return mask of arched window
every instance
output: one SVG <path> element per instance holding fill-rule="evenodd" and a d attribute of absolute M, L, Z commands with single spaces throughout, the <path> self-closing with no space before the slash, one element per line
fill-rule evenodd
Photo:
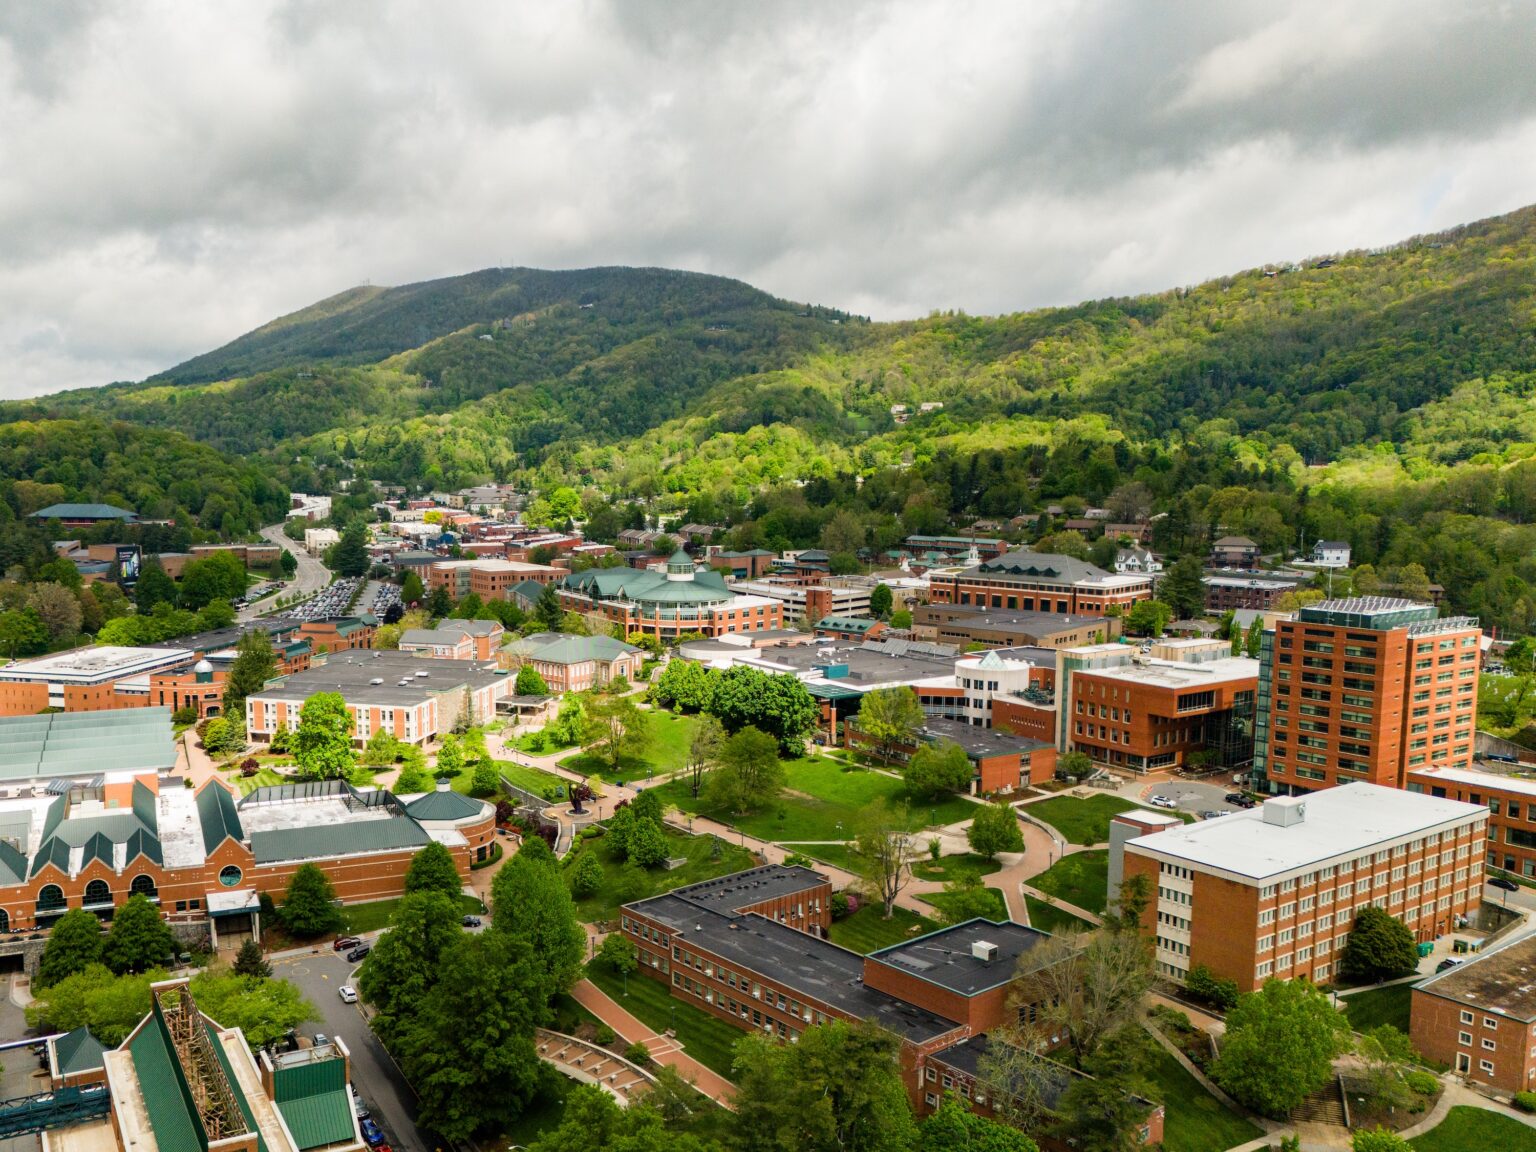
<path fill-rule="evenodd" d="M 96 878 L 88 883 L 85 890 L 83 902 L 86 905 L 110 904 L 112 899 L 110 889 L 106 882 Z"/>
<path fill-rule="evenodd" d="M 234 887 L 239 885 L 242 879 L 242 871 L 238 866 L 229 865 L 220 870 L 218 879 L 221 885 L 227 887 Z"/>
<path fill-rule="evenodd" d="M 10 928 L 9 913 L 4 909 L 0 907 L 0 932 L 7 932 Z"/>
<path fill-rule="evenodd" d="M 66 909 L 67 905 L 63 891 L 60 886 L 53 884 L 47 884 L 39 891 L 36 903 L 36 908 L 39 913 Z"/>
<path fill-rule="evenodd" d="M 141 894 L 149 898 L 157 896 L 157 887 L 153 878 L 147 874 L 139 874 L 133 878 L 130 888 L 130 894 Z"/>

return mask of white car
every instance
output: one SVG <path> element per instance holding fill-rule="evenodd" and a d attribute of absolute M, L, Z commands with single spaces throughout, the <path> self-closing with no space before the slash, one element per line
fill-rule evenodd
<path fill-rule="evenodd" d="M 339 995 L 343 1002 L 349 1004 L 354 1004 L 358 1001 L 358 996 L 354 987 L 349 985 L 341 985 L 338 990 Z"/>
<path fill-rule="evenodd" d="M 1147 803 L 1151 806 L 1166 809 L 1175 809 L 1177 806 L 1176 802 L 1169 797 L 1158 794 L 1148 798 Z"/>

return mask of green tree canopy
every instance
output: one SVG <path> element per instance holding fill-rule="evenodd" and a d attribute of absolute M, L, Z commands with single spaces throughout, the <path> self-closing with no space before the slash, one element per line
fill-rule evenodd
<path fill-rule="evenodd" d="M 1341 956 L 1341 971 L 1350 978 L 1362 982 L 1369 983 L 1411 972 L 1418 966 L 1418 956 L 1413 935 L 1406 925 L 1383 909 L 1368 905 L 1357 913 Z"/>
<path fill-rule="evenodd" d="M 330 567 L 341 577 L 360 577 L 367 573 L 371 565 L 367 552 L 368 532 L 362 520 L 353 520 L 344 527 L 328 559 Z"/>
<path fill-rule="evenodd" d="M 990 860 L 1001 852 L 1018 852 L 1024 850 L 1024 843 L 1017 816 L 1011 807 L 1004 803 L 990 803 L 979 807 L 967 830 L 967 839 L 974 851 Z"/>
<path fill-rule="evenodd" d="M 1192 555 L 1185 555 L 1169 565 L 1158 587 L 1159 598 L 1168 605 L 1175 618 L 1184 619 L 1196 617 L 1204 613 L 1205 592 L 1203 567 L 1199 559 Z"/>
<path fill-rule="evenodd" d="M 330 880 L 317 865 L 305 863 L 296 870 L 288 886 L 280 911 L 280 917 L 285 927 L 294 935 L 303 939 L 313 938 L 338 929 L 342 923 L 342 913 L 335 903 L 335 892 Z"/>
<path fill-rule="evenodd" d="M 101 961 L 105 940 L 100 921 L 95 915 L 81 908 L 75 908 L 64 913 L 51 928 L 40 964 L 36 983 L 39 988 L 46 988 Z"/>
<path fill-rule="evenodd" d="M 158 969 L 139 974 L 116 976 L 104 965 L 95 962 L 50 985 L 36 988 L 37 999 L 25 1009 L 28 1022 L 32 1027 L 45 1026 L 53 1031 L 67 1032 L 84 1025 L 106 1046 L 119 1045 L 150 1010 L 150 983 L 165 979 L 166 973 Z"/>
<path fill-rule="evenodd" d="M 1243 995 L 1227 1018 L 1226 1041 L 1210 1073 L 1217 1084 L 1242 1103 L 1260 1113 L 1277 1119 L 1286 1117 L 1304 1098 L 1330 1080 L 1333 1060 L 1348 1048 L 1348 1024 L 1323 993 L 1304 981 L 1270 980 L 1255 992 Z"/>
<path fill-rule="evenodd" d="M 937 1109 L 921 1122 L 916 1146 L 917 1152 L 1038 1152 L 1038 1145 L 1028 1136 L 1014 1128 L 974 1113 L 954 1095 L 946 1094 Z"/>
<path fill-rule="evenodd" d="M 450 894 L 439 889 L 425 888 L 407 892 L 395 910 L 390 929 L 379 938 L 358 973 L 358 988 L 363 997 L 379 1011 L 374 1026 L 381 1036 L 393 1044 L 402 1026 L 408 1024 L 436 979 L 440 958 L 462 933 L 457 891 Z"/>
<path fill-rule="evenodd" d="M 232 970 L 237 976 L 264 978 L 272 977 L 272 968 L 265 958 L 260 944 L 255 938 L 246 938 L 238 951 Z"/>
<path fill-rule="evenodd" d="M 897 746 L 912 743 L 926 718 L 916 694 L 910 687 L 902 686 L 894 688 L 872 690 L 862 697 L 858 714 L 857 727 L 874 745 L 877 753 L 884 762 L 890 763 Z"/>
<path fill-rule="evenodd" d="M 244 726 L 245 702 L 248 696 L 259 691 L 275 674 L 277 666 L 269 634 L 262 628 L 255 628 L 242 635 L 237 646 L 237 653 L 226 679 L 222 703 L 222 714 Z"/>
<path fill-rule="evenodd" d="M 546 696 L 550 694 L 549 688 L 544 678 L 532 664 L 525 664 L 518 670 L 514 690 L 516 694 L 524 696 Z"/>
<path fill-rule="evenodd" d="M 710 670 L 690 660 L 671 659 L 653 685 L 652 696 L 657 704 L 685 712 L 709 711 L 713 696 L 713 679 Z"/>
<path fill-rule="evenodd" d="M 102 959 L 115 973 L 140 972 L 165 961 L 177 952 L 174 936 L 162 917 L 159 909 L 142 894 L 136 893 L 116 909 L 108 935 L 102 949 Z"/>
<path fill-rule="evenodd" d="M 527 837 L 517 853 L 502 866 L 492 882 L 491 897 L 494 930 L 527 943 L 539 967 L 547 974 L 551 993 L 566 990 L 578 978 L 585 951 L 586 936 L 576 918 L 573 902 L 553 856 L 541 837 Z"/>
<path fill-rule="evenodd" d="M 893 595 L 890 587 L 883 583 L 878 583 L 870 592 L 870 613 L 878 619 L 887 619 L 892 611 Z"/>
<path fill-rule="evenodd" d="M 200 1010 L 226 1027 L 240 1027 L 250 1045 L 258 1048 L 281 1039 L 291 1030 L 308 1021 L 320 1019 L 314 1005 L 303 996 L 297 986 L 286 980 L 239 975 L 226 968 L 213 968 L 200 973 L 191 980 L 190 990 Z"/>
<path fill-rule="evenodd" d="M 708 774 L 706 788 L 709 801 L 733 812 L 745 812 L 759 809 L 776 800 L 788 777 L 779 756 L 779 745 L 772 736 L 748 725 L 724 741 L 719 756 L 719 767 Z"/>
<path fill-rule="evenodd" d="M 456 901 L 461 891 L 463 884 L 450 851 L 438 841 L 431 841 L 416 853 L 408 869 L 404 883 L 404 892 L 408 894 L 422 892 L 436 891 Z"/>
<path fill-rule="evenodd" d="M 926 802 L 941 795 L 966 791 L 973 780 L 974 770 L 963 748 L 952 741 L 946 740 L 931 744 L 925 743 L 910 757 L 902 772 L 909 796 L 915 801 Z"/>
<path fill-rule="evenodd" d="M 310 776 L 317 779 L 345 779 L 355 764 L 352 746 L 352 722 L 343 697 L 339 693 L 323 692 L 309 696 L 301 707 L 298 728 L 292 739 L 294 760 Z"/>
<path fill-rule="evenodd" d="M 713 687 L 708 710 L 718 717 L 727 732 L 734 733 L 745 727 L 754 727 L 774 737 L 784 755 L 799 755 L 814 726 L 818 712 L 815 702 L 802 682 L 792 674 L 769 674 L 753 668 L 737 665 L 723 672 L 710 672 Z"/>

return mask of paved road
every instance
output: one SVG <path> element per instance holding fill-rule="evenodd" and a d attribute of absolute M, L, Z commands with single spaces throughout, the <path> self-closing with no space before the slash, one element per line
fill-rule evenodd
<path fill-rule="evenodd" d="M 366 1024 L 357 1005 L 343 1004 L 337 990 L 342 984 L 350 982 L 355 966 L 336 953 L 324 952 L 272 961 L 275 976 L 293 981 L 316 1006 L 322 1020 L 307 1028 L 341 1038 L 351 1053 L 353 1083 L 395 1152 L 435 1152 L 441 1146 L 416 1128 L 417 1100 L 396 1066 Z"/>
<path fill-rule="evenodd" d="M 1172 779 L 1155 782 L 1141 788 L 1143 802 L 1150 795 L 1160 795 L 1172 799 L 1180 810 L 1192 813 L 1207 811 L 1235 812 L 1239 809 L 1225 801 L 1224 796 L 1233 789 L 1227 781 L 1229 777 L 1213 777 L 1211 782 L 1200 782 Z"/>
<path fill-rule="evenodd" d="M 298 565 L 293 579 L 275 590 L 273 595 L 280 592 L 286 595 L 298 592 L 307 595 L 317 592 L 330 584 L 330 573 L 319 560 L 311 556 L 283 534 L 283 523 L 262 528 L 259 533 L 268 543 L 275 544 L 294 555 Z M 238 615 L 241 620 L 253 619 L 272 604 L 270 596 L 254 604 L 246 606 Z"/>

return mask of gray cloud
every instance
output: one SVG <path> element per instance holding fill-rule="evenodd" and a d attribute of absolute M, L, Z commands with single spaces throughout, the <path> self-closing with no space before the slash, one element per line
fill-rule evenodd
<path fill-rule="evenodd" d="M 584 3 L 252 3 L 16 4 L 0 8 L 0 392 L 13 397 L 142 376 L 354 283 L 402 283 L 506 263 L 559 267 L 620 263 L 671 265 L 737 276 L 775 293 L 894 318 L 957 307 L 983 314 L 1161 288 L 1260 263 L 1396 239 L 1510 209 L 1536 197 L 1536 10 L 1531 5 L 1433 2 L 1111 4 L 1103 0 L 736 5 L 589 0 Z"/>

